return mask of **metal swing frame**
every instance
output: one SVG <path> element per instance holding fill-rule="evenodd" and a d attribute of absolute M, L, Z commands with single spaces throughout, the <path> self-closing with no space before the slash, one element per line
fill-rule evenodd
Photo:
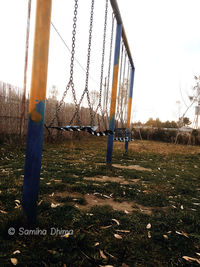
<path fill-rule="evenodd" d="M 51 12 L 52 0 L 37 0 L 36 15 L 34 48 L 32 70 L 31 90 L 30 94 L 28 120 L 28 126 L 26 152 L 26 156 L 24 172 L 24 180 L 22 196 L 22 208 L 27 220 L 30 225 L 35 225 L 36 223 L 37 204 L 39 187 L 43 140 L 45 103 L 46 95 L 47 74 L 48 60 L 49 38 L 50 34 Z M 115 117 L 116 98 L 117 92 L 118 70 L 119 65 L 120 47 L 121 38 L 123 39 L 128 55 L 131 68 L 131 75 L 129 91 L 128 111 L 127 116 L 126 137 L 129 137 L 130 120 L 131 112 L 133 86 L 135 69 L 129 47 L 124 28 L 118 6 L 116 0 L 110 0 L 117 22 L 115 46 L 114 68 L 113 73 L 112 94 L 110 112 L 109 130 L 111 134 L 108 137 L 108 141 L 106 162 L 108 167 L 111 167 L 113 146 L 113 137 Z M 64 98 L 70 86 L 74 89 L 73 79 L 73 67 L 70 73 L 70 80 L 65 92 L 66 92 L 61 101 L 64 101 Z M 128 140 L 125 143 L 125 151 L 128 152 Z M 72 45 L 72 60 L 74 57 L 74 47 Z M 76 6 L 79 0 L 75 0 L 75 4 Z M 76 28 L 74 23 L 74 32 Z M 78 108 L 78 103 L 75 107 Z M 75 127 L 77 131 L 79 129 Z"/>

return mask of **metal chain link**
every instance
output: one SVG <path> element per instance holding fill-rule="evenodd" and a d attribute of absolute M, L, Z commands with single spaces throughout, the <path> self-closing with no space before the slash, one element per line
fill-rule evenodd
<path fill-rule="evenodd" d="M 71 85 L 74 100 L 76 113 L 78 114 L 78 107 L 75 93 L 73 79 L 74 64 L 75 54 L 75 50 L 76 32 L 77 15 L 78 11 L 78 0 L 75 0 L 74 11 L 73 25 L 72 38 L 72 46 L 71 55 L 70 72 L 70 78 L 68 83 L 64 92 L 61 100 L 52 119 L 50 123 L 47 127 L 51 127 L 53 124 L 64 102 L 64 100 Z M 78 119 L 80 123 L 80 116 L 78 116 Z"/>
<path fill-rule="evenodd" d="M 94 9 L 94 0 L 92 0 L 91 9 L 90 19 L 89 36 L 88 49 L 87 60 L 86 75 L 85 88 L 81 97 L 78 105 L 78 109 L 80 109 L 80 106 L 84 97 L 85 93 L 87 94 L 87 98 L 90 114 L 90 122 L 92 127 L 94 124 L 94 118 L 93 111 L 91 105 L 89 93 L 88 86 L 89 74 L 90 62 L 91 52 L 92 34 L 93 23 Z M 74 114 L 70 122 L 71 125 L 73 121 L 76 115 L 77 114 Z"/>
<path fill-rule="evenodd" d="M 103 113 L 101 103 L 102 93 L 103 77 L 104 67 L 105 53 L 106 37 L 107 24 L 108 10 L 108 0 L 106 0 L 105 15 L 104 21 L 104 25 L 103 42 L 102 57 L 101 68 L 100 83 L 99 98 L 99 102 L 95 112 L 96 114 L 98 110 L 100 107 L 101 114 Z M 100 125 L 99 126 L 100 128 Z"/>
<path fill-rule="evenodd" d="M 70 81 L 72 90 L 73 98 L 75 106 L 75 118 L 77 115 L 78 123 L 80 126 L 81 124 L 80 116 L 79 112 L 79 108 L 77 103 L 76 94 L 74 87 L 73 77 L 74 67 L 75 50 L 76 32 L 77 20 L 78 4 L 78 0 L 75 0 L 74 16 L 73 20 L 74 24 L 73 22 L 72 40 L 72 49 L 71 56 L 70 73 Z"/>

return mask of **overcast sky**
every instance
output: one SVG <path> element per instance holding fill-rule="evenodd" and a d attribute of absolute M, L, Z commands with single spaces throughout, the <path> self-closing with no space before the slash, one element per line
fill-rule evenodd
<path fill-rule="evenodd" d="M 194 84 L 194 75 L 200 76 L 200 36 L 199 32 L 200 18 L 199 14 L 200 6 L 200 0 L 118 0 L 118 4 L 120 9 L 136 70 L 135 74 L 132 121 L 145 121 L 150 117 L 156 118 L 158 117 L 162 120 L 177 120 L 178 114 L 178 106 L 177 101 L 181 101 L 181 113 L 186 109 L 183 99 L 189 106 L 189 101 L 187 97 L 192 91 L 191 89 Z M 27 0 L 0 0 L 0 8 L 1 12 L 0 21 L 0 31 L 1 35 L 0 52 L 0 80 L 6 82 L 22 87 L 23 85 L 23 77 L 27 8 Z M 48 83 L 48 87 L 54 85 L 58 86 L 59 90 L 63 91 L 68 79 L 69 64 L 70 54 L 63 45 L 54 31 L 51 28 L 51 35 L 49 61 Z M 73 8 L 74 0 L 53 0 L 52 20 L 59 30 L 69 46 L 71 46 L 71 37 Z M 77 36 L 77 51 L 76 56 L 84 67 L 86 64 L 87 43 L 83 41 L 88 39 L 88 28 L 90 5 L 90 0 L 79 0 L 79 20 Z M 100 62 L 101 58 L 101 52 L 98 48 L 102 42 L 103 13 L 104 1 L 100 0 L 95 0 L 95 23 L 93 37 L 95 52 L 96 60 Z M 96 81 L 90 81 L 91 86 L 99 81 L 99 69 L 92 61 L 91 66 L 91 76 Z M 32 50 L 35 10 L 35 0 L 33 0 L 32 11 L 30 49 L 30 56 Z M 29 70 L 28 90 L 30 86 L 31 55 L 29 60 Z M 77 93 L 84 88 L 78 89 L 83 85 L 78 84 Z M 193 108 L 189 114 L 192 121 Z M 85 73 L 80 74 L 84 81 Z M 111 25 L 109 19 L 108 32 Z M 80 69 L 77 73 L 81 73 Z"/>

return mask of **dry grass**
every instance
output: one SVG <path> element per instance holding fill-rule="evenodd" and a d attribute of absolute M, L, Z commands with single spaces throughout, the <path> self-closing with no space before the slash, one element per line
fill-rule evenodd
<path fill-rule="evenodd" d="M 138 153 L 151 153 L 167 155 L 174 154 L 191 154 L 200 153 L 200 148 L 199 146 L 185 145 L 179 145 L 181 144 L 176 145 L 169 143 L 159 142 L 145 141 L 147 140 L 142 141 L 136 140 L 133 142 L 129 143 L 129 150 Z M 124 148 L 124 144 L 122 143 L 115 143 L 115 148 L 121 150 Z"/>

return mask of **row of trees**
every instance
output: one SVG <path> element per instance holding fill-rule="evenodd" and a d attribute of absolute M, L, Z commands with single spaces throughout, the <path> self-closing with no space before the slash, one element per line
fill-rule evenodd
<path fill-rule="evenodd" d="M 153 118 L 149 118 L 149 120 L 144 123 L 138 122 L 134 123 L 134 126 L 141 126 L 141 127 L 145 126 L 159 128 L 179 128 L 181 124 L 182 127 L 183 126 L 189 126 L 191 123 L 190 119 L 187 117 L 183 117 L 185 118 L 180 118 L 177 122 L 173 120 L 172 121 L 166 120 L 168 121 L 163 122 L 158 118 L 157 118 L 154 120 Z M 180 123 L 180 119 L 181 121 L 181 123 Z"/>

